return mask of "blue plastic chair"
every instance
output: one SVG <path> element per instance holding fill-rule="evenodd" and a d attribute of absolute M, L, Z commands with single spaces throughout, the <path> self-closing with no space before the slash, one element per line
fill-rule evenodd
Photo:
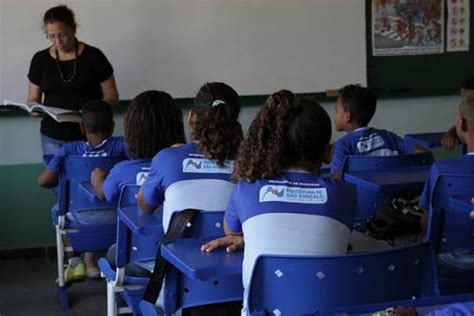
<path fill-rule="evenodd" d="M 248 311 L 250 315 L 324 315 L 340 308 L 430 296 L 438 295 L 436 271 L 433 253 L 429 242 L 377 252 L 346 255 L 309 257 L 305 256 L 262 256 L 258 258 L 253 271 L 249 292 L 248 303 Z"/>
<path fill-rule="evenodd" d="M 102 202 L 93 198 L 94 194 L 88 189 L 87 182 L 90 181 L 90 175 L 93 169 L 99 167 L 106 170 L 110 170 L 116 163 L 123 159 L 123 157 L 93 157 L 70 156 L 65 159 L 60 175 L 58 205 L 52 208 L 53 223 L 56 229 L 57 256 L 58 270 L 58 280 L 57 295 L 62 308 L 69 309 L 69 302 L 64 277 L 64 251 L 89 252 L 93 252 L 104 251 L 114 243 L 116 230 L 115 223 L 91 223 L 80 220 L 80 214 L 85 211 L 104 212 L 104 214 L 116 211 L 116 204 L 106 202 Z M 71 247 L 65 248 L 62 236 L 66 234 Z M 70 218 L 74 219 L 72 222 Z"/>
<path fill-rule="evenodd" d="M 474 175 L 440 175 L 435 183 L 431 197 L 429 213 L 428 228 L 428 235 L 435 248 L 435 253 L 446 253 L 455 252 L 472 249 L 474 244 L 474 226 L 467 213 L 449 207 L 449 202 L 450 198 L 456 195 L 469 195 L 474 196 Z M 446 294 L 451 294 L 468 291 L 472 291 L 474 280 L 474 273 L 473 269 L 458 269 L 454 267 L 444 266 L 440 266 L 439 270 L 440 274 L 440 285 L 441 293 Z"/>
<path fill-rule="evenodd" d="M 242 299 L 243 290 L 241 276 L 234 276 L 212 279 L 214 280 L 200 280 L 190 279 L 184 275 L 174 267 L 170 267 L 165 278 L 164 295 L 164 315 L 171 315 L 184 308 L 189 308 L 204 305 L 238 301 Z M 221 237 L 225 235 L 222 227 L 224 212 L 218 211 L 207 212 L 203 211 L 194 219 L 192 224 L 185 233 L 184 238 L 202 238 L 204 241 L 213 238 Z M 140 304 L 140 308 L 144 316 L 160 315 L 163 313 L 152 304 L 143 300 Z"/>
<path fill-rule="evenodd" d="M 99 267 L 106 279 L 107 283 L 107 315 L 114 315 L 133 312 L 135 314 L 139 314 L 139 303 L 143 296 L 145 286 L 148 284 L 149 277 L 130 276 L 125 274 L 125 266 L 130 262 L 145 260 L 155 257 L 158 245 L 164 234 L 163 230 L 158 231 L 147 236 L 135 234 L 131 233 L 126 224 L 119 219 L 117 223 L 116 252 L 116 267 L 112 267 L 108 261 L 104 258 L 99 259 Z M 118 210 L 128 207 L 135 207 L 138 213 L 137 201 L 136 197 L 139 191 L 140 187 L 136 185 L 128 185 L 123 188 L 119 199 Z M 121 308 L 117 308 L 116 293 L 120 293 L 121 297 L 126 303 L 128 307 Z"/>
<path fill-rule="evenodd" d="M 345 173 L 370 171 L 376 169 L 386 169 L 410 167 L 427 166 L 433 164 L 434 160 L 432 153 L 421 153 L 423 154 L 418 154 L 394 156 L 373 156 L 351 155 L 346 157 L 343 164 L 342 177 L 343 181 Z M 357 202 L 357 208 L 355 220 L 360 221 L 370 218 L 374 215 L 377 208 L 386 200 L 402 192 L 392 192 L 388 195 L 381 194 L 360 186 L 356 186 Z"/>

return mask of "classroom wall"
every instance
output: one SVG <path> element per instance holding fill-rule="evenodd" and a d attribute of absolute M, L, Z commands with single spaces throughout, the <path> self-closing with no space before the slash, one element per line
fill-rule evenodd
<path fill-rule="evenodd" d="M 2 218 L 0 222 L 0 250 L 5 249 L 54 245 L 54 233 L 49 210 L 55 202 L 49 190 L 38 188 L 36 184 L 36 177 L 42 168 L 41 161 L 41 152 L 39 138 L 39 120 L 28 116 L 14 117 L 0 117 L 0 144 L 1 148 L 0 161 L 0 211 Z M 447 129 L 454 124 L 455 113 L 457 105 L 460 100 L 459 96 L 446 96 L 422 98 L 381 100 L 378 105 L 378 109 L 371 126 L 389 129 L 402 135 L 408 133 L 438 131 Z M 240 119 L 245 131 L 259 109 L 258 105 L 243 108 Z M 116 119 L 116 134 L 122 133 L 122 124 L 123 114 L 117 114 Z M 335 106 L 334 101 L 322 104 L 332 116 Z M 335 133 L 333 139 L 340 137 L 342 133 Z M 190 135 L 189 127 L 185 134 Z"/>

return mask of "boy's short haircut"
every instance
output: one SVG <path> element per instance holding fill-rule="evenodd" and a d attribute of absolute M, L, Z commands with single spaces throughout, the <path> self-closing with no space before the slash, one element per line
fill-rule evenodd
<path fill-rule="evenodd" d="M 461 89 L 470 90 L 474 90 L 474 76 L 470 76 L 463 81 L 461 85 Z"/>
<path fill-rule="evenodd" d="M 474 92 L 470 92 L 467 96 L 464 97 L 460 104 L 459 110 L 462 118 L 466 119 L 469 125 L 469 130 L 470 132 L 474 132 Z"/>
<path fill-rule="evenodd" d="M 82 108 L 81 112 L 82 122 L 87 132 L 92 134 L 99 133 L 113 133 L 113 112 L 111 106 L 107 103 L 101 100 L 93 100 L 85 103 Z"/>
<path fill-rule="evenodd" d="M 376 103 L 377 101 L 375 95 L 368 89 L 359 85 L 346 85 L 339 90 L 339 96 L 341 100 L 342 105 L 345 111 L 350 111 L 352 118 L 352 120 L 356 122 L 359 126 L 364 127 L 368 125 L 374 114 L 376 109 Z"/>

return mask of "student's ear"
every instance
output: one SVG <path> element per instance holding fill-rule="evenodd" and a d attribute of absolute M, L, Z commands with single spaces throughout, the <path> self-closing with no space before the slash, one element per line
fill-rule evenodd
<path fill-rule="evenodd" d="M 469 124 L 467 120 L 465 118 L 461 117 L 460 120 L 460 131 L 463 133 L 467 133 L 469 130 L 469 126 L 468 126 Z"/>
<path fill-rule="evenodd" d="M 330 164 L 332 160 L 332 159 L 335 149 L 334 145 L 330 144 L 327 148 L 325 154 L 324 152 L 323 161 L 326 164 Z"/>
<path fill-rule="evenodd" d="M 195 124 L 196 120 L 196 114 L 191 110 L 189 110 L 187 118 L 187 122 L 191 127 Z"/>
<path fill-rule="evenodd" d="M 345 123 L 350 123 L 352 120 L 352 114 L 348 109 L 346 112 L 345 110 L 343 115 Z"/>
<path fill-rule="evenodd" d="M 86 134 L 86 130 L 83 123 L 82 122 L 79 124 L 80 126 L 81 133 L 84 137 Z"/>

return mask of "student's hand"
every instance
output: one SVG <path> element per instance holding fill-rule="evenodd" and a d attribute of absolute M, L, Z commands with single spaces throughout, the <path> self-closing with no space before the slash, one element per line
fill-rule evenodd
<path fill-rule="evenodd" d="M 455 128 L 452 128 L 446 132 L 443 136 L 441 140 L 441 145 L 449 150 L 453 150 L 458 143 L 458 137 Z"/>
<path fill-rule="evenodd" d="M 244 240 L 242 235 L 229 235 L 224 237 L 213 240 L 201 246 L 201 251 L 207 252 L 211 252 L 221 247 L 226 247 L 226 251 L 229 253 L 235 252 L 243 250 L 244 246 Z"/>
<path fill-rule="evenodd" d="M 396 308 L 394 311 L 397 316 L 417 316 L 418 314 L 415 308 L 409 307 L 398 307 L 400 308 Z"/>
<path fill-rule="evenodd" d="M 104 181 L 107 176 L 108 172 L 107 171 L 100 168 L 95 168 L 91 173 L 90 180 L 93 186 L 95 186 Z"/>
<path fill-rule="evenodd" d="M 474 220 L 474 211 L 471 211 L 470 214 L 470 218 Z M 474 196 L 471 200 L 471 202 L 474 206 Z"/>

